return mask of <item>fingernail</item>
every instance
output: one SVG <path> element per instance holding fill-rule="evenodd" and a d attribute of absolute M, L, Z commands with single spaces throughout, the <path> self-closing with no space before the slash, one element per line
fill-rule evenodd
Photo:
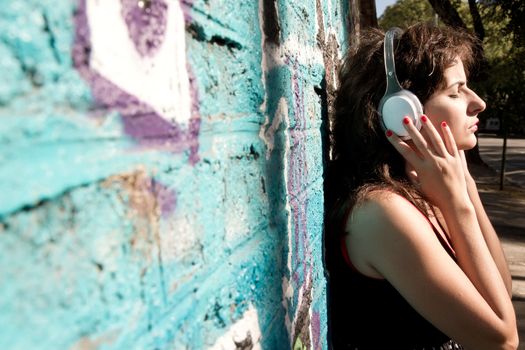
<path fill-rule="evenodd" d="M 425 123 L 428 121 L 428 118 L 424 115 L 421 116 L 421 121 Z"/>
<path fill-rule="evenodd" d="M 391 137 L 393 134 L 394 133 L 390 130 L 388 130 L 387 129 L 386 134 L 387 137 Z"/>
<path fill-rule="evenodd" d="M 447 124 L 444 120 L 441 124 L 442 127 L 446 127 L 447 125 Z"/>
<path fill-rule="evenodd" d="M 407 116 L 406 115 L 403 119 L 403 123 L 405 124 L 409 124 L 410 120 L 411 119 Z"/>

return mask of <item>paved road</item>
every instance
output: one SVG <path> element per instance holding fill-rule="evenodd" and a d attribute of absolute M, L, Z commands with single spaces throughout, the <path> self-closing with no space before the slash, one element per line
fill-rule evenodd
<path fill-rule="evenodd" d="M 508 139 L 507 144 L 506 169 L 505 174 L 506 180 L 503 192 L 498 190 L 499 178 L 498 174 L 490 169 L 479 167 L 473 169 L 483 203 L 494 226 L 500 237 L 509 265 L 513 280 L 513 302 L 517 316 L 520 339 L 519 350 L 525 350 L 525 139 Z M 483 160 L 493 169 L 499 172 L 501 168 L 502 139 L 490 137 L 482 135 L 479 139 L 480 153 Z"/>
<path fill-rule="evenodd" d="M 507 147 L 505 167 L 505 177 L 510 182 L 525 188 L 525 139 L 507 139 Z M 502 138 L 489 137 L 481 134 L 478 140 L 482 158 L 488 165 L 499 173 L 501 168 L 503 142 Z"/>

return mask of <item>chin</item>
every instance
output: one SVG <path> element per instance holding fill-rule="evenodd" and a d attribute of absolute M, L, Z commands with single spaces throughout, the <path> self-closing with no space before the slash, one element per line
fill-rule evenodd
<path fill-rule="evenodd" d="M 475 135 L 473 134 L 467 138 L 463 140 L 461 141 L 463 142 L 456 142 L 457 144 L 458 150 L 468 150 L 472 149 L 476 146 L 477 142 L 477 139 Z"/>

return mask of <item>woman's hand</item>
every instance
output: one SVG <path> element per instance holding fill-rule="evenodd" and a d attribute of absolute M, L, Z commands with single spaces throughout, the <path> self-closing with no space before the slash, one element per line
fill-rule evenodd
<path fill-rule="evenodd" d="M 469 171 L 465 155 L 465 153 L 463 150 L 459 150 L 459 154 L 461 159 L 463 168 L 465 175 L 465 177 L 467 184 L 469 192 L 473 190 L 477 191 L 477 187 L 475 181 Z"/>
<path fill-rule="evenodd" d="M 458 150 L 450 129 L 445 122 L 441 124 L 443 139 L 427 117 L 423 115 L 421 119 L 423 125 L 420 133 L 409 118 L 404 119 L 404 125 L 412 139 L 410 144 L 404 141 L 390 131 L 387 131 L 387 137 L 393 145 L 416 172 L 421 190 L 425 196 L 443 212 L 459 207 L 472 206 L 468 194 L 465 169 L 466 165 L 464 154 Z"/>

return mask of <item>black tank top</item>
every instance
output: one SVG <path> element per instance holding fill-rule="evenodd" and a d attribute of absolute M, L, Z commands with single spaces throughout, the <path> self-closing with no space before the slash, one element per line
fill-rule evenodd
<path fill-rule="evenodd" d="M 331 241 L 327 238 L 326 253 L 329 281 L 328 289 L 329 299 L 329 312 L 331 345 L 333 350 L 348 349 L 371 350 L 394 349 L 398 350 L 411 349 L 464 349 L 453 341 L 424 318 L 411 306 L 387 280 L 371 278 L 362 274 L 355 269 L 348 258 L 343 240 L 337 239 Z M 441 236 L 432 224 L 433 229 L 444 248 L 455 261 L 455 254 Z"/>

